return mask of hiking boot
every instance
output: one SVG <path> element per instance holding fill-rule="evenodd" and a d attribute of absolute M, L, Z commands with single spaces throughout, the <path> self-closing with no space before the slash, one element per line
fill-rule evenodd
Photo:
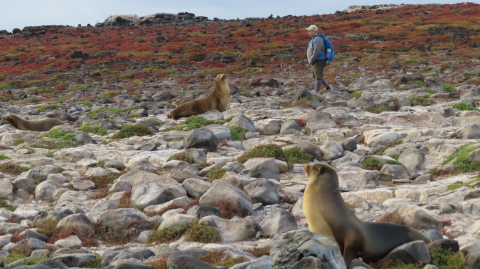
<path fill-rule="evenodd" d="M 333 87 L 331 86 L 329 86 L 325 89 L 328 91 L 332 91 L 333 89 Z"/>

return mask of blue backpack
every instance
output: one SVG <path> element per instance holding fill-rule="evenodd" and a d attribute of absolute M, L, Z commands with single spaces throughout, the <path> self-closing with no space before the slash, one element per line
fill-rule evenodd
<path fill-rule="evenodd" d="M 316 59 L 325 60 L 327 60 L 326 65 L 330 64 L 333 61 L 334 57 L 334 51 L 332 43 L 331 43 L 325 35 L 321 34 L 318 34 L 314 36 L 310 42 L 310 43 L 313 47 L 313 41 L 316 37 L 320 37 L 324 40 L 326 48 L 326 52 L 320 52 L 322 53 L 320 57 Z"/>

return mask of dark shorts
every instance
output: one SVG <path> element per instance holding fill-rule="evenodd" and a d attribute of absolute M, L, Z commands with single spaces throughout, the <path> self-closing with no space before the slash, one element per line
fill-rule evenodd
<path fill-rule="evenodd" d="M 323 71 L 326 64 L 326 60 L 316 60 L 312 66 L 311 64 L 311 68 L 312 72 L 314 78 L 319 79 L 323 79 Z"/>

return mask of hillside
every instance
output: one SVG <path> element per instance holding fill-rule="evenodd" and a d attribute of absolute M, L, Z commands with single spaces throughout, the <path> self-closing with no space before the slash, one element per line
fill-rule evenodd
<path fill-rule="evenodd" d="M 463 67 L 476 66 L 478 62 L 480 42 L 480 29 L 477 16 L 480 7 L 476 4 L 460 4 L 456 5 L 431 5 L 419 6 L 409 5 L 393 9 L 313 16 L 292 16 L 247 22 L 241 21 L 217 21 L 201 22 L 191 26 L 171 25 L 133 26 L 96 28 L 92 27 L 29 27 L 18 34 L 1 36 L 0 68 L 0 88 L 23 88 L 66 89 L 71 92 L 80 86 L 103 90 L 112 78 L 138 85 L 125 85 L 132 92 L 150 87 L 166 78 L 180 79 L 180 85 L 187 85 L 190 80 L 204 81 L 205 75 L 223 73 L 232 74 L 239 78 L 255 76 L 278 76 L 283 78 L 307 73 L 305 65 L 305 49 L 309 39 L 303 28 L 311 24 L 317 24 L 334 43 L 337 56 L 326 77 L 337 80 L 347 86 L 351 80 L 360 76 L 378 76 L 385 70 L 390 77 L 394 74 L 388 64 L 395 59 L 406 69 L 416 69 L 423 74 L 442 74 L 452 77 L 460 74 Z M 474 79 L 474 84 L 478 85 L 478 79 L 466 73 L 466 80 Z"/>
<path fill-rule="evenodd" d="M 0 32 L 0 115 L 15 114 L 30 121 L 53 117 L 65 124 L 44 132 L 17 129 L 2 118 L 0 128 L 0 267 L 11 268 L 22 265 L 37 269 L 74 267 L 81 268 L 139 269 L 210 268 L 255 269 L 292 268 L 321 268 L 345 268 L 342 256 L 327 237 L 315 237 L 304 230 L 308 226 L 303 209 L 303 195 L 308 179 L 303 170 L 306 163 L 327 163 L 337 171 L 342 198 L 361 221 L 397 223 L 418 229 L 435 241 L 428 245 L 418 241 L 390 253 L 388 258 L 369 265 L 375 268 L 479 268 L 480 256 L 480 130 L 480 5 L 471 3 L 448 5 L 353 6 L 344 11 L 326 15 L 249 18 L 242 20 L 209 19 L 189 13 L 169 14 L 159 13 L 148 16 L 112 16 L 94 26 L 34 26 Z M 314 84 L 305 56 L 309 38 L 304 28 L 314 23 L 329 37 L 335 48 L 335 61 L 326 68 L 326 80 L 334 86 L 333 91 L 312 92 Z M 227 110 L 172 120 L 166 115 L 178 105 L 207 95 L 213 88 L 216 75 L 226 74 L 231 96 Z M 356 259 L 357 269 L 370 267 Z M 305 243 L 310 254 L 298 247 Z"/>

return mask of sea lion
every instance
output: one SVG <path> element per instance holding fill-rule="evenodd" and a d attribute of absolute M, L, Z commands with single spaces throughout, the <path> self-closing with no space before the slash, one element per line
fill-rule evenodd
<path fill-rule="evenodd" d="M 48 131 L 53 127 L 59 125 L 63 125 L 64 123 L 58 119 L 48 118 L 40 120 L 25 120 L 16 115 L 13 114 L 3 115 L 2 118 L 3 120 L 7 121 L 16 128 L 21 130 L 40 131 Z"/>
<path fill-rule="evenodd" d="M 211 110 L 217 110 L 221 112 L 225 111 L 227 107 L 229 99 L 230 94 L 230 90 L 228 85 L 225 80 L 226 76 L 225 74 L 219 74 L 215 79 L 215 86 L 208 96 L 200 99 L 185 103 L 179 106 L 174 109 L 169 113 L 168 118 L 171 118 L 175 120 L 181 117 L 187 117 L 204 113 Z"/>
<path fill-rule="evenodd" d="M 397 246 L 416 240 L 422 240 L 428 243 L 432 241 L 429 238 L 417 230 L 409 227 L 387 223 L 365 222 L 358 219 L 344 201 L 340 194 L 338 177 L 334 169 L 326 164 L 316 163 L 317 164 L 307 165 L 304 168 L 309 180 L 304 193 L 303 207 L 310 231 L 321 234 L 333 236 L 339 245 L 348 269 L 353 258 L 362 257 L 363 261 L 370 262 L 375 262 L 384 257 Z"/>

